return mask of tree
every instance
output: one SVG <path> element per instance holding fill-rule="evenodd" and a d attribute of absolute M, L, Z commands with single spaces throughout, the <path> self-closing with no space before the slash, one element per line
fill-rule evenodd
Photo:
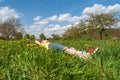
<path fill-rule="evenodd" d="M 47 37 L 42 33 L 39 35 L 39 37 L 41 40 Z"/>
<path fill-rule="evenodd" d="M 81 35 L 83 35 L 87 34 L 87 26 L 86 22 L 84 22 L 81 20 L 78 25 L 75 26 L 80 30 Z"/>
<path fill-rule="evenodd" d="M 89 24 L 87 24 L 89 30 L 90 29 L 99 29 L 99 33 L 101 41 L 103 38 L 103 32 L 108 29 L 110 29 L 112 25 L 113 25 L 117 22 L 117 18 L 116 20 L 115 15 L 108 13 L 104 14 L 96 15 L 90 14 L 90 19 L 88 21 Z"/>
<path fill-rule="evenodd" d="M 35 36 L 33 35 L 31 35 L 30 38 L 31 40 L 35 40 Z"/>
<path fill-rule="evenodd" d="M 3 37 L 8 39 L 11 38 L 15 38 L 17 33 L 20 32 L 22 33 L 24 30 L 22 26 L 21 28 L 22 25 L 19 20 L 19 19 L 14 18 L 11 18 L 7 19 L 4 23 L 0 24 L 0 32 L 2 36 Z"/>
<path fill-rule="evenodd" d="M 52 34 L 53 39 L 57 39 L 55 40 L 60 39 L 60 36 L 57 34 Z"/>
<path fill-rule="evenodd" d="M 23 39 L 23 36 L 21 32 L 18 32 L 16 35 L 16 39 L 21 40 L 19 39 Z"/>
<path fill-rule="evenodd" d="M 30 34 L 25 34 L 24 38 L 26 39 L 30 39 Z"/>
<path fill-rule="evenodd" d="M 69 28 L 62 34 L 63 39 L 64 38 L 80 38 L 81 37 L 80 28 L 77 26 L 73 26 Z"/>

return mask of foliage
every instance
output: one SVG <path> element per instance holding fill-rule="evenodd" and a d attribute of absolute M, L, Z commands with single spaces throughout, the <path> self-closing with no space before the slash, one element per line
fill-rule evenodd
<path fill-rule="evenodd" d="M 7 19 L 4 23 L 0 24 L 0 32 L 2 36 L 3 37 L 8 39 L 11 38 L 15 38 L 17 33 L 19 32 L 23 33 L 24 31 L 24 30 L 21 26 L 21 24 L 19 20 L 20 19 L 13 18 L 9 18 L 11 19 Z"/>
<path fill-rule="evenodd" d="M 34 44 L 33 45 L 34 42 L 30 40 L 15 40 L 8 41 L 0 40 L 0 79 L 3 80 L 115 80 L 120 79 L 120 53 L 119 55 L 120 49 L 120 41 L 118 40 L 88 40 L 79 40 L 73 39 L 75 40 L 65 40 L 63 41 L 57 40 L 57 42 L 63 44 L 63 45 L 72 46 L 80 50 L 88 49 L 97 45 L 99 46 L 99 49 L 97 53 L 92 55 L 92 59 L 80 59 L 79 57 L 67 54 L 65 54 L 62 52 L 51 50 L 47 50 L 41 47 Z"/>
<path fill-rule="evenodd" d="M 31 35 L 30 38 L 31 40 L 35 40 L 35 36 L 33 35 Z"/>
<path fill-rule="evenodd" d="M 30 39 L 30 34 L 25 34 L 24 39 Z"/>
<path fill-rule="evenodd" d="M 81 37 L 80 28 L 76 26 L 73 26 L 69 28 L 62 34 L 62 36 L 64 39 L 69 38 L 75 38 L 76 39 Z"/>
<path fill-rule="evenodd" d="M 35 36 L 34 35 L 26 34 L 24 35 L 24 39 L 35 40 Z"/>
<path fill-rule="evenodd" d="M 57 40 L 61 38 L 58 34 L 52 34 L 52 39 L 53 39 Z"/>
<path fill-rule="evenodd" d="M 20 31 L 19 33 L 16 33 L 16 39 L 18 40 L 23 39 L 23 35 Z"/>

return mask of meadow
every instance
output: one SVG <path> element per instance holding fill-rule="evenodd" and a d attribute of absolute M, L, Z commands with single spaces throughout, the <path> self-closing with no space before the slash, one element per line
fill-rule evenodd
<path fill-rule="evenodd" d="M 57 42 L 62 44 L 65 45 L 74 47 L 79 50 L 83 50 L 91 48 L 96 46 L 97 44 L 99 47 L 99 49 L 97 53 L 93 54 L 91 59 L 80 59 L 79 57 L 67 54 L 65 54 L 62 52 L 57 51 L 53 50 L 47 50 L 41 47 L 34 44 L 33 45 L 34 41 L 24 40 L 0 40 L 0 80 L 120 80 L 120 40 L 57 40 L 52 42 Z"/>

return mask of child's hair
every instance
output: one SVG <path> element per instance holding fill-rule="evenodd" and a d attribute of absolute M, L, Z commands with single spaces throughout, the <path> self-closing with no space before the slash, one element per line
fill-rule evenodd
<path fill-rule="evenodd" d="M 43 40 L 50 40 L 48 38 L 44 38 Z"/>

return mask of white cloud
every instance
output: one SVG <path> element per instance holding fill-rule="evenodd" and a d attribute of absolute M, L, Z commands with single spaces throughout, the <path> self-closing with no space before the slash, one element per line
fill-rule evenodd
<path fill-rule="evenodd" d="M 46 28 L 45 31 L 51 31 L 49 32 L 54 31 L 60 31 L 66 28 L 61 26 L 57 24 L 55 25 L 53 26 L 55 27 L 50 28 Z"/>
<path fill-rule="evenodd" d="M 93 14 L 99 14 L 104 13 L 106 8 L 104 8 L 106 7 L 100 4 L 94 4 L 94 6 L 85 8 L 83 11 L 83 14 L 90 14 L 88 13 Z"/>
<path fill-rule="evenodd" d="M 40 22 L 36 22 L 33 24 L 38 25 L 44 25 L 48 24 L 48 21 L 38 21 Z"/>
<path fill-rule="evenodd" d="M 58 16 L 54 15 L 50 17 L 47 19 L 51 21 L 56 21 Z"/>
<path fill-rule="evenodd" d="M 18 18 L 22 17 L 19 15 L 21 14 L 15 11 L 17 10 L 13 9 L 12 9 L 8 7 L 0 7 L 0 22 L 3 22 L 7 19 L 13 17 Z"/>
<path fill-rule="evenodd" d="M 68 14 L 63 14 L 59 15 L 58 20 L 59 21 L 68 21 L 68 20 L 71 16 L 71 15 L 67 13 Z"/>
<path fill-rule="evenodd" d="M 32 19 L 35 21 L 39 21 L 41 18 L 41 16 L 37 16 Z"/>
<path fill-rule="evenodd" d="M 94 4 L 94 6 L 85 8 L 82 13 L 85 14 L 98 14 L 105 13 L 114 12 L 112 13 L 119 11 L 120 11 L 120 4 L 116 4 L 112 6 L 113 5 L 108 6 L 104 6 L 101 4 Z"/>
<path fill-rule="evenodd" d="M 34 29 L 35 30 L 44 26 L 36 25 L 32 25 L 28 28 L 30 29 Z"/>
<path fill-rule="evenodd" d="M 120 12 L 120 4 L 116 4 L 113 6 L 111 5 L 106 8 L 106 13 L 110 12 L 114 12 L 112 13 L 116 12 Z"/>
<path fill-rule="evenodd" d="M 59 22 L 64 22 L 62 21 L 71 22 L 75 22 L 80 20 L 80 17 L 78 16 L 72 16 L 68 13 L 64 14 L 60 14 L 57 19 Z"/>
<path fill-rule="evenodd" d="M 48 21 L 52 21 L 63 22 L 75 22 L 80 20 L 82 18 L 79 16 L 73 16 L 68 13 L 64 13 L 66 14 L 61 14 L 57 16 L 58 15 L 54 15 L 52 16 L 47 18 Z"/>

